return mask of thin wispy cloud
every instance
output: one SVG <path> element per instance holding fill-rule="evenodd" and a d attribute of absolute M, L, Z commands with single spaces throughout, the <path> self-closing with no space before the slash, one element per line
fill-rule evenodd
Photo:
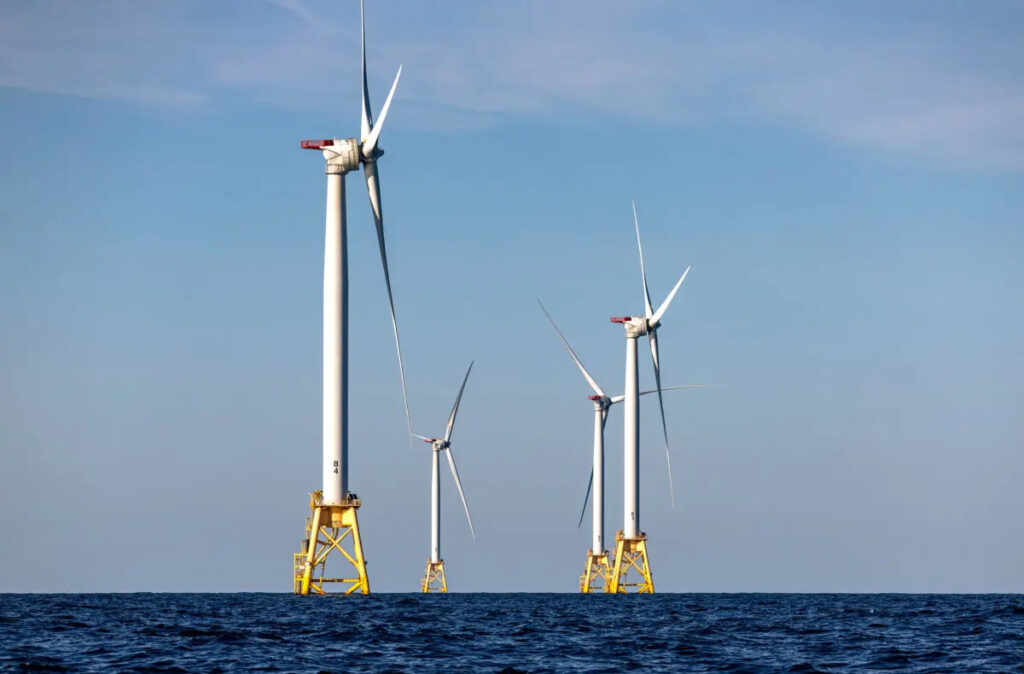
<path fill-rule="evenodd" d="M 677 124 L 720 118 L 753 118 L 805 128 L 848 144 L 877 148 L 945 166 L 1024 169 L 1024 48 L 1012 28 L 1001 29 L 998 20 L 965 28 L 957 18 L 924 11 L 929 5 L 902 5 L 902 15 L 830 6 L 811 12 L 787 6 L 698 3 L 544 2 L 424 4 L 408 1 L 370 4 L 369 13 L 369 57 L 374 79 L 389 80 L 400 61 L 407 66 L 399 96 L 422 111 L 417 123 L 441 127 L 490 125 L 525 119 L 571 124 L 591 113 L 642 122 Z M 358 69 L 358 3 L 291 0 L 159 3 L 149 1 L 94 4 L 49 0 L 35 3 L 9 3 L 0 8 L 0 86 L 179 107 L 212 104 L 226 94 L 286 106 L 321 106 L 355 89 Z M 995 7 L 1021 23 L 1024 7 L 975 5 L 976 13 Z"/>

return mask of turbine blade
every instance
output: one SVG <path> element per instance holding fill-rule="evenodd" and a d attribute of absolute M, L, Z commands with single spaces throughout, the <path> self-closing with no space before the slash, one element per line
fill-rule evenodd
<path fill-rule="evenodd" d="M 652 307 L 645 273 L 645 269 L 640 235 L 639 231 L 638 220 L 634 200 L 633 207 L 634 220 L 639 252 L 644 294 L 645 310 L 645 317 L 650 319 L 652 315 Z"/>
<path fill-rule="evenodd" d="M 688 389 L 703 388 L 718 387 L 718 385 L 682 385 L 680 386 L 662 387 L 661 391 Z M 657 388 L 651 390 L 641 391 L 638 395 L 645 395 L 658 392 Z"/>
<path fill-rule="evenodd" d="M 365 38 L 365 21 L 364 0 L 360 0 L 361 37 L 362 57 L 362 98 L 361 131 L 360 139 L 361 143 L 368 137 L 371 131 L 373 123 L 368 91 L 366 61 Z"/>
<path fill-rule="evenodd" d="M 468 377 L 473 366 L 473 362 L 471 362 L 463 381 L 449 417 L 445 433 L 444 440 L 445 442 L 449 442 L 451 437 L 455 420 Z"/>
<path fill-rule="evenodd" d="M 667 427 L 664 409 L 661 383 L 659 359 L 659 354 L 656 331 L 652 331 L 648 333 L 650 342 L 660 410 L 663 429 L 668 476 L 670 491 L 670 498 L 673 509 L 674 507 L 674 488 L 669 447 L 667 432 Z"/>
<path fill-rule="evenodd" d="M 382 265 L 385 279 L 387 296 L 391 315 L 400 371 L 404 406 L 411 449 L 411 418 L 409 410 L 405 375 L 392 291 L 389 271 L 382 219 L 379 177 L 375 160 L 364 164 L 364 171 L 372 210 L 374 217 Z"/>
<path fill-rule="evenodd" d="M 448 447 L 446 453 L 451 471 L 459 493 L 466 514 L 472 537 L 475 539 L 475 531 L 472 522 L 468 505 L 456 466 L 451 447 Z"/>
<path fill-rule="evenodd" d="M 578 367 L 585 379 L 598 396 L 605 396 L 605 393 L 586 369 L 581 362 L 567 341 L 542 303 L 538 298 L 538 303 L 557 333 L 563 344 Z"/>
<path fill-rule="evenodd" d="M 586 511 L 589 500 L 594 478 L 594 472 L 592 467 L 589 479 L 585 497 L 578 525 L 578 528 L 581 528 L 582 524 Z"/>
<path fill-rule="evenodd" d="M 433 442 L 433 438 L 428 438 L 424 436 L 413 433 L 411 435 L 416 438 L 420 439 L 426 442 Z"/>
<path fill-rule="evenodd" d="M 649 317 L 649 321 L 655 325 L 660 321 L 678 290 L 690 270 L 690 265 L 684 271 L 682 275 L 666 299 L 654 314 L 653 316 Z"/>
<path fill-rule="evenodd" d="M 373 157 L 379 138 L 382 129 L 394 94 L 402 71 L 402 66 L 400 65 L 395 79 L 383 106 L 379 117 L 362 144 L 362 152 L 364 157 L 369 158 Z"/>
<path fill-rule="evenodd" d="M 719 387 L 719 385 L 685 385 L 681 386 L 664 387 L 660 390 L 664 391 L 684 389 L 700 388 Z M 610 397 L 611 404 L 619 403 L 623 401 L 625 397 L 624 394 Z M 658 389 L 648 390 L 639 392 L 639 395 L 646 395 L 656 393 Z"/>

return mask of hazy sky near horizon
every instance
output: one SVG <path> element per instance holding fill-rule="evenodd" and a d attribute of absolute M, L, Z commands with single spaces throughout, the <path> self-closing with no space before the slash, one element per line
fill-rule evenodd
<path fill-rule="evenodd" d="M 693 267 L 660 330 L 664 384 L 718 384 L 722 387 L 665 394 L 677 500 L 670 508 L 656 405 L 641 406 L 642 517 L 658 591 L 1024 592 L 1024 460 L 1024 53 L 1024 3 L 411 2 L 369 0 L 367 23 L 371 100 L 378 111 L 399 63 L 405 67 L 382 138 L 381 178 L 391 269 L 415 432 L 439 434 L 467 364 L 475 360 L 453 441 L 478 535 L 471 541 L 452 482 L 443 474 L 443 554 L 452 591 L 574 591 L 589 543 L 589 520 L 575 528 L 589 472 L 592 414 L 587 389 L 535 302 L 541 298 L 598 381 L 617 394 L 622 386 L 623 334 L 607 317 L 643 311 L 630 201 L 636 199 L 653 299 L 658 304 L 687 264 Z M 291 560 L 320 470 L 320 357 L 324 180 L 320 158 L 297 147 L 300 139 L 359 134 L 357 1 L 71 2 L 0 3 L 0 521 L 0 591 L 290 591 Z M 374 591 L 415 591 L 429 550 L 429 450 L 408 444 L 383 280 L 364 185 L 348 177 L 352 321 L 351 486 L 365 502 L 360 517 Z M 615 409 L 607 426 L 607 540 L 621 527 L 621 410 Z M 641 350 L 641 384 L 654 384 Z"/>

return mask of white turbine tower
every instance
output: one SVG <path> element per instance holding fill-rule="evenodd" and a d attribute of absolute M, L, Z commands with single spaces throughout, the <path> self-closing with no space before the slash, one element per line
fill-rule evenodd
<path fill-rule="evenodd" d="M 608 396 L 582 363 L 542 303 L 538 300 L 539 304 L 586 381 L 595 393 L 587 398 L 592 401 L 594 410 L 593 465 L 578 526 L 581 526 L 591 492 L 593 492 L 592 521 L 592 544 L 588 553 L 584 572 L 580 579 L 580 590 L 584 593 L 593 593 L 598 586 L 598 581 L 603 582 L 603 591 L 608 591 L 610 569 L 608 553 L 604 546 L 603 534 L 604 530 L 604 428 L 611 405 L 624 401 L 625 395 Z M 666 387 L 662 390 L 674 390 L 706 387 L 703 385 L 680 386 Z M 645 395 L 657 392 L 656 390 L 641 391 L 638 395 Z"/>
<path fill-rule="evenodd" d="M 624 418 L 624 528 L 617 536 L 616 559 L 611 573 L 610 592 L 625 592 L 627 588 L 634 587 L 639 593 L 653 593 L 654 589 L 646 547 L 647 536 L 640 530 L 639 437 L 639 384 L 637 368 L 637 338 L 647 335 L 650 343 L 664 436 L 671 499 L 674 505 L 674 491 L 662 394 L 659 353 L 657 335 L 661 320 L 691 268 L 688 266 L 667 297 L 657 310 L 653 310 L 646 278 L 638 222 L 634 205 L 634 219 L 640 258 L 645 308 L 644 317 L 612 317 L 611 322 L 623 324 L 626 332 L 626 352 Z M 634 583 L 626 582 L 626 576 L 631 568 L 642 575 L 642 580 Z"/>
<path fill-rule="evenodd" d="M 311 519 L 307 521 L 307 533 L 302 552 L 296 555 L 295 591 L 302 594 L 324 592 L 324 583 L 347 582 L 346 594 L 358 591 L 370 593 L 355 510 L 362 504 L 348 489 L 348 267 L 345 187 L 344 178 L 347 173 L 363 167 L 376 229 L 399 364 L 407 428 L 411 432 L 406 386 L 385 244 L 377 163 L 383 152 L 379 146 L 380 134 L 401 74 L 401 66 L 377 120 L 373 121 L 367 85 L 364 12 L 361 0 L 362 83 L 361 139 L 303 140 L 300 147 L 320 150 L 326 162 L 327 187 L 323 303 L 323 489 L 310 497 Z M 336 549 L 354 565 L 356 577 L 325 579 L 323 571 L 327 556 Z M 350 554 L 340 546 L 345 538 L 350 538 L 353 550 Z M 313 578 L 314 568 L 320 568 L 320 578 Z"/>
<path fill-rule="evenodd" d="M 414 436 L 430 444 L 432 448 L 431 501 L 431 554 L 427 561 L 425 575 L 421 583 L 421 591 L 425 593 L 434 592 L 447 592 L 447 587 L 444 569 L 444 561 L 441 557 L 440 528 L 440 490 L 439 459 L 440 453 L 445 453 L 451 472 L 465 511 L 471 534 L 475 539 L 475 534 L 467 502 L 455 462 L 451 445 L 451 438 L 456 417 L 467 381 L 473 365 L 471 361 L 456 398 L 448 420 L 443 438 L 431 438 L 414 434 Z"/>

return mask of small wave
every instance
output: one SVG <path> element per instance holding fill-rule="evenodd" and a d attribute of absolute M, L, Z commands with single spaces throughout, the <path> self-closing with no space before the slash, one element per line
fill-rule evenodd
<path fill-rule="evenodd" d="M 59 672 L 68 671 L 69 667 L 54 661 L 48 661 L 44 662 L 23 662 L 18 664 L 17 669 L 23 671 L 34 671 Z"/>
<path fill-rule="evenodd" d="M 825 674 L 809 662 L 803 662 L 792 665 L 786 672 L 796 673 Z"/>

